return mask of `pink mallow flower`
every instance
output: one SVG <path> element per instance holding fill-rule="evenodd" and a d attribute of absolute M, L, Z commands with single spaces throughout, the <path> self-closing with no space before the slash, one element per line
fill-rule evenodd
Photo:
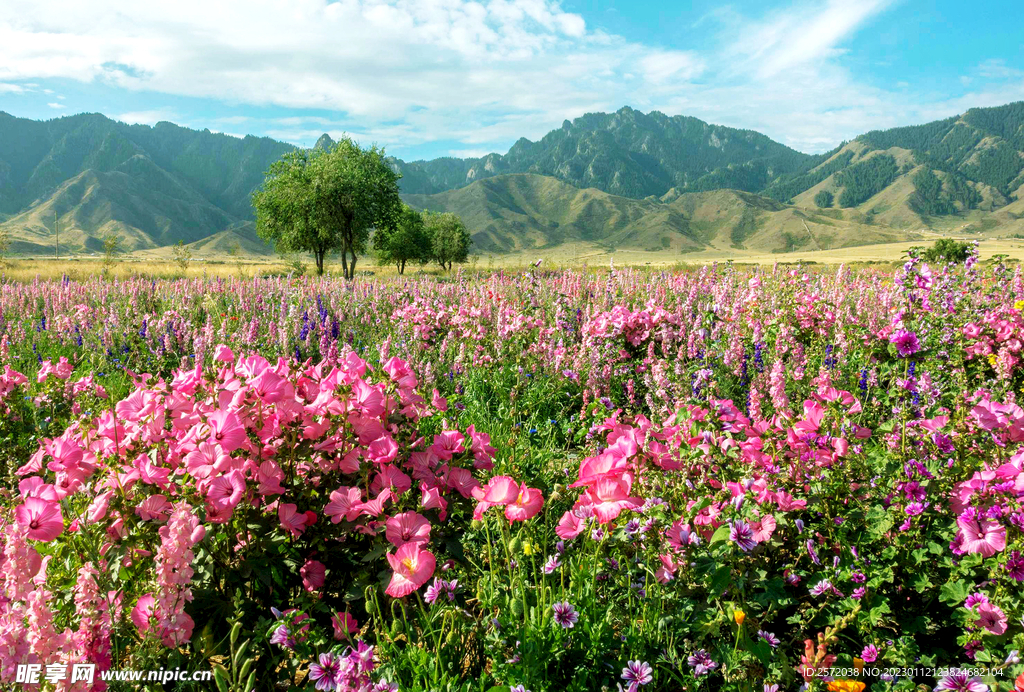
<path fill-rule="evenodd" d="M 957 519 L 957 524 L 963 537 L 962 548 L 966 553 L 980 553 L 985 557 L 990 557 L 1003 550 L 1006 544 L 1006 528 L 997 522 L 985 519 L 967 519 L 962 516 Z"/>
<path fill-rule="evenodd" d="M 435 571 L 436 563 L 434 555 L 428 551 L 421 550 L 419 543 L 410 542 L 403 545 L 394 553 L 387 554 L 387 559 L 392 568 L 394 573 L 385 593 L 396 598 L 402 598 L 415 591 L 428 581 Z"/>
<path fill-rule="evenodd" d="M 307 560 L 304 565 L 300 568 L 300 573 L 304 588 L 309 592 L 315 592 L 324 585 L 325 579 L 326 568 L 324 564 L 316 560 Z"/>
<path fill-rule="evenodd" d="M 998 607 L 993 604 L 986 602 L 979 605 L 979 618 L 976 622 L 976 625 L 983 627 L 994 635 L 1001 635 L 1006 632 L 1008 623 L 1004 612 Z"/>
<path fill-rule="evenodd" d="M 29 538 L 45 542 L 52 541 L 63 532 L 64 524 L 59 503 L 45 500 L 37 497 L 28 497 L 16 508 L 16 518 L 18 525 L 26 528 Z"/>
<path fill-rule="evenodd" d="M 543 499 L 541 491 L 537 489 L 527 487 L 525 483 L 520 486 L 518 495 L 514 502 L 508 504 L 505 511 L 505 515 L 510 522 L 520 521 L 524 521 L 534 516 L 539 512 L 543 505 Z"/>
<path fill-rule="evenodd" d="M 431 525 L 426 518 L 414 511 L 409 511 L 394 516 L 387 520 L 385 533 L 387 540 L 398 547 L 410 542 L 426 544 L 430 539 Z"/>

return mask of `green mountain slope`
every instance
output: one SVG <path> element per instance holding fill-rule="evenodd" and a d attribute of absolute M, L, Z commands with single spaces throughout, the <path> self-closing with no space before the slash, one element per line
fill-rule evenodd
<path fill-rule="evenodd" d="M 922 125 L 869 132 L 826 153 L 813 156 L 794 151 L 759 133 L 714 125 L 692 118 L 623 108 L 614 113 L 594 113 L 566 122 L 534 143 L 522 138 L 505 153 L 470 159 L 447 158 L 409 162 L 393 159 L 405 198 L 416 207 L 456 211 L 466 219 L 479 251 L 504 252 L 582 242 L 641 249 L 690 251 L 702 247 L 772 250 L 877 242 L 902 237 L 917 230 L 983 229 L 995 235 L 1021 232 L 1019 204 L 1024 195 L 1024 101 L 995 108 L 971 109 L 962 115 Z M 251 196 L 270 164 L 293 147 L 267 138 L 237 138 L 162 122 L 153 127 L 120 123 L 97 114 L 81 114 L 43 122 L 16 118 L 0 111 L 0 223 L 19 252 L 48 252 L 53 246 L 54 213 L 62 230 L 61 244 L 79 252 L 96 251 L 106 233 L 121 235 L 125 247 L 142 250 L 164 247 L 180 240 L 199 248 L 239 244 L 251 252 L 264 251 L 252 236 Z M 334 140 L 324 134 L 316 146 L 330 147 Z"/>
<path fill-rule="evenodd" d="M 461 187 L 481 179 L 506 173 L 533 173 L 551 176 L 580 188 L 592 187 L 617 195 L 638 198 L 663 194 L 673 187 L 700 190 L 728 187 L 753 191 L 760 190 L 781 175 L 794 172 L 815 159 L 777 143 L 760 133 L 709 124 L 693 117 L 665 115 L 656 111 L 647 114 L 625 107 L 614 113 L 593 113 L 568 121 L 536 142 L 520 138 L 505 155 L 492 154 L 478 159 L 441 158 L 431 161 L 395 162 L 406 179 L 402 189 L 409 193 L 432 193 Z"/>
<path fill-rule="evenodd" d="M 547 249 L 570 242 L 632 250 L 690 252 L 708 248 L 777 252 L 807 249 L 827 249 L 903 239 L 904 235 L 887 228 L 865 224 L 861 218 L 844 219 L 842 213 L 813 211 L 785 204 L 755 194 L 731 190 L 691 193 L 670 192 L 661 199 L 637 200 L 609 194 L 596 189 L 578 189 L 552 177 L 529 174 L 508 174 L 488 178 L 459 189 L 433 195 L 403 195 L 406 202 L 415 208 L 454 212 L 464 219 L 472 233 L 475 248 L 489 253 Z"/>

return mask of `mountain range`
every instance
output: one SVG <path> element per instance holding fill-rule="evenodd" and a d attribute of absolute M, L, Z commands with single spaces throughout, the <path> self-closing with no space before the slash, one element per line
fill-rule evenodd
<path fill-rule="evenodd" d="M 867 133 L 824 154 L 808 155 L 789 148 L 760 133 L 705 123 L 695 118 L 624 109 L 568 120 L 536 142 L 520 138 L 506 154 L 407 162 L 392 158 L 405 201 L 415 208 L 457 212 L 467 223 L 477 252 L 504 253 L 574 245 L 681 253 L 704 250 L 785 252 L 904 240 L 922 228 L 1003 235 L 1024 233 L 1024 101 L 999 107 L 972 109 L 958 116 L 925 124 Z M 119 235 L 126 250 L 152 250 L 183 241 L 202 254 L 219 254 L 236 245 L 251 253 L 271 252 L 255 235 L 250 197 L 269 165 L 293 146 L 253 135 L 241 138 L 164 123 L 131 126 L 93 113 L 42 121 L 22 119 L 0 112 L 0 229 L 7 231 L 14 253 L 52 254 L 59 224 L 61 252 L 99 252 L 106 233 Z M 329 147 L 334 142 L 325 134 L 316 146 Z"/>

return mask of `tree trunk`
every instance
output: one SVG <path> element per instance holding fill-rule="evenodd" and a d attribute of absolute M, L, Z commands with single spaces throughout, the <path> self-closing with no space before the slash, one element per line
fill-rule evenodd
<path fill-rule="evenodd" d="M 350 273 L 348 277 L 350 279 L 354 279 L 355 271 L 356 267 L 357 257 L 356 252 L 352 249 L 351 254 Z"/>
<path fill-rule="evenodd" d="M 324 261 L 325 251 L 321 250 L 316 250 L 314 253 L 318 276 L 322 276 L 324 272 Z"/>
<path fill-rule="evenodd" d="M 400 276 L 404 274 L 405 263 L 405 260 L 401 260 L 398 267 Z"/>
<path fill-rule="evenodd" d="M 347 254 L 344 250 L 341 255 L 343 266 L 343 275 L 346 280 L 349 276 L 348 261 Z"/>

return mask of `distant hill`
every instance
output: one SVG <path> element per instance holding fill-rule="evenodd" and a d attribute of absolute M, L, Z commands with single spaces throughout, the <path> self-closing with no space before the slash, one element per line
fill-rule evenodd
<path fill-rule="evenodd" d="M 509 173 L 533 173 L 555 177 L 579 188 L 592 187 L 617 195 L 636 198 L 661 195 L 674 187 L 697 191 L 726 188 L 758 191 L 783 175 L 801 170 L 818 158 L 797 152 L 757 132 L 709 124 L 693 117 L 665 115 L 655 110 L 647 115 L 626 106 L 612 114 L 593 113 L 568 121 L 536 142 L 520 138 L 505 155 L 493 154 L 473 159 L 440 158 L 432 161 L 396 162 L 403 177 L 403 192 L 429 194 L 465 186 L 483 178 Z"/>
<path fill-rule="evenodd" d="M 60 245 L 67 251 L 96 251 L 101 245 L 100 236 L 111 231 L 121 236 L 125 248 L 133 250 L 199 240 L 228 229 L 252 223 L 251 192 L 262 183 L 264 171 L 292 146 L 267 138 L 247 137 L 242 139 L 206 131 L 195 131 L 162 121 L 153 127 L 120 123 L 97 114 L 81 114 L 43 122 L 22 119 L 0 112 L 0 217 L 11 234 L 13 251 L 29 253 L 53 249 L 55 211 L 61 228 Z"/>
<path fill-rule="evenodd" d="M 496 253 L 545 249 L 574 241 L 611 248 L 685 253 L 710 248 L 725 250 L 738 249 L 777 252 L 839 248 L 877 242 L 894 242 L 906 236 L 889 228 L 868 225 L 861 215 L 832 211 L 810 210 L 788 205 L 755 194 L 732 190 L 689 193 L 670 192 L 664 198 L 637 200 L 609 194 L 593 188 L 580 190 L 552 177 L 529 174 L 512 174 L 490 177 L 460 189 L 432 195 L 402 195 L 413 208 L 454 212 L 466 221 L 478 250 Z"/>
<path fill-rule="evenodd" d="M 453 210 L 465 219 L 475 239 L 475 251 L 506 252 L 583 242 L 640 249 L 687 252 L 705 247 L 775 251 L 898 240 L 921 228 L 1004 234 L 1024 232 L 1024 102 L 974 110 L 936 122 L 867 133 L 824 154 L 807 156 L 758 133 L 709 124 L 695 118 L 624 109 L 568 120 L 536 142 L 521 138 L 506 154 L 407 162 L 392 157 L 404 198 L 416 208 Z M 56 215 L 63 251 L 96 252 L 107 232 L 120 235 L 127 250 L 155 249 L 183 241 L 202 253 L 240 245 L 246 252 L 270 252 L 254 233 L 250 199 L 270 165 L 293 146 L 267 138 L 237 138 L 162 122 L 152 127 L 120 123 L 97 114 L 80 114 L 43 122 L 16 118 L 0 111 L 0 226 L 10 235 L 14 252 L 52 252 Z M 326 133 L 315 144 L 321 149 L 335 144 Z"/>

